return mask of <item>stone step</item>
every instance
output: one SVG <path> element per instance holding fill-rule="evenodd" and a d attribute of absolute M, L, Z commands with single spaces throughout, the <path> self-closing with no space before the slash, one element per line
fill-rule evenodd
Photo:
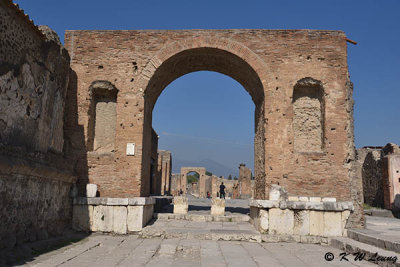
<path fill-rule="evenodd" d="M 381 266 L 396 266 L 400 267 L 400 254 L 392 251 L 385 250 L 381 248 L 357 241 L 356 240 L 344 237 L 333 237 L 329 239 L 329 244 L 333 247 L 344 251 L 350 254 L 346 256 L 349 259 L 354 259 L 355 256 L 354 253 L 363 253 L 365 256 L 364 261 L 371 259 L 378 259 L 375 261 L 371 261 Z"/>
<path fill-rule="evenodd" d="M 381 217 L 394 218 L 394 216 L 391 210 L 381 209 L 368 209 L 364 210 L 365 215 Z"/>
<path fill-rule="evenodd" d="M 262 242 L 261 234 L 253 231 L 245 230 L 240 230 L 208 229 L 191 229 L 191 230 L 175 228 L 176 229 L 144 229 L 140 232 L 139 236 L 142 238 L 153 238 L 176 239 L 176 238 L 183 239 L 195 239 L 204 240 L 227 241 L 237 241 L 258 242 Z"/>
<path fill-rule="evenodd" d="M 400 240 L 389 240 L 392 239 L 390 236 L 381 235 L 383 234 L 372 230 L 364 229 L 349 229 L 347 232 L 348 237 L 354 240 L 380 248 L 398 253 L 400 253 Z"/>
<path fill-rule="evenodd" d="M 247 215 L 234 215 L 218 216 L 214 215 L 192 214 L 183 214 L 163 213 L 154 213 L 153 217 L 156 219 L 163 220 L 184 220 L 200 222 L 209 222 L 213 221 L 218 222 L 249 222 L 251 218 Z"/>

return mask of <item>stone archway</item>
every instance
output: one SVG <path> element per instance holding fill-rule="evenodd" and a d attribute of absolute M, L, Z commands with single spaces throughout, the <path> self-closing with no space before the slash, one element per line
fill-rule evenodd
<path fill-rule="evenodd" d="M 265 131 L 266 123 L 264 111 L 265 103 L 264 88 L 264 84 L 267 79 L 265 63 L 253 52 L 245 46 L 239 43 L 228 39 L 207 37 L 209 38 L 194 38 L 172 43 L 165 46 L 151 59 L 144 69 L 138 83 L 144 94 L 144 116 L 143 147 L 149 147 L 150 141 L 148 133 L 151 129 L 152 121 L 152 111 L 156 102 L 158 97 L 167 85 L 176 79 L 188 73 L 198 71 L 205 70 L 218 72 L 226 75 L 234 79 L 240 83 L 250 95 L 255 105 L 255 126 L 254 149 L 255 158 L 254 167 L 257 186 L 256 195 L 259 198 L 265 198 Z M 143 162 L 142 177 L 146 177 L 148 172 L 146 163 L 148 156 L 144 154 Z M 256 71 L 262 71 L 263 76 Z"/>
<path fill-rule="evenodd" d="M 362 184 L 354 171 L 355 152 L 354 148 L 352 84 L 349 78 L 347 58 L 346 35 L 340 31 L 310 30 L 261 30 L 242 29 L 238 30 L 174 30 L 116 31 L 66 31 L 65 44 L 71 57 L 72 76 L 76 74 L 76 82 L 71 90 L 76 90 L 75 98 L 67 99 L 68 108 L 78 110 L 77 127 L 72 129 L 67 121 L 66 133 L 72 141 L 79 131 L 84 133 L 86 139 L 81 142 L 71 142 L 72 152 L 85 160 L 74 168 L 81 181 L 87 177 L 89 182 L 98 184 L 102 196 L 117 197 L 150 196 L 150 177 L 152 133 L 152 111 L 158 97 L 166 86 L 174 80 L 187 73 L 204 70 L 219 72 L 237 80 L 251 96 L 255 106 L 254 172 L 256 181 L 255 199 L 266 199 L 270 184 L 278 184 L 285 187 L 292 196 L 308 196 L 334 197 L 342 201 L 352 200 L 356 207 L 353 223 L 359 221 L 362 215 Z M 119 90 L 116 106 L 116 125 L 114 150 L 107 153 L 89 153 L 81 143 L 88 143 L 90 93 L 88 88 L 96 80 L 109 81 Z M 294 140 L 299 131 L 304 136 L 303 127 L 294 127 L 296 116 L 299 122 L 304 118 L 301 114 L 309 96 L 302 97 L 302 93 L 311 92 L 314 81 L 318 81 L 321 85 L 323 95 L 313 98 L 322 100 L 319 105 L 316 101 L 310 101 L 321 110 L 312 114 L 323 119 L 317 126 L 321 128 L 315 136 L 321 139 L 317 149 L 296 149 Z M 300 144 L 307 142 L 306 138 L 300 139 Z M 131 153 L 127 153 L 128 144 L 132 149 Z"/>
<path fill-rule="evenodd" d="M 187 174 L 191 172 L 195 172 L 199 174 L 199 180 L 198 184 L 199 192 L 199 197 L 203 197 L 202 198 L 206 197 L 205 184 L 206 168 L 202 167 L 181 167 L 181 182 L 182 190 L 184 190 L 184 193 L 187 193 Z"/>

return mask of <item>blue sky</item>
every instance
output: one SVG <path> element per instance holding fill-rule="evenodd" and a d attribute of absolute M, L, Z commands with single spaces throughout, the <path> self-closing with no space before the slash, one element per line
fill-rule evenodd
<path fill-rule="evenodd" d="M 399 114 L 400 90 L 400 0 L 367 0 L 351 1 L 347 0 L 305 1 L 292 0 L 258 1 L 210 1 L 206 0 L 198 1 L 148 1 L 91 1 L 15 0 L 37 24 L 46 24 L 55 30 L 63 39 L 65 29 L 200 29 L 252 28 L 275 29 L 320 29 L 343 30 L 349 38 L 358 42 L 357 46 L 349 45 L 348 56 L 350 75 L 354 85 L 355 113 L 355 138 L 357 147 L 369 145 L 379 146 L 391 142 L 400 143 L 400 118 Z M 172 150 L 176 158 L 189 161 L 196 161 L 208 158 L 235 169 L 241 161 L 252 167 L 254 124 L 253 114 L 254 106 L 246 91 L 231 78 L 215 73 L 201 72 L 187 75 L 178 79 L 169 85 L 160 97 L 154 111 L 154 127 L 160 135 L 160 148 Z"/>

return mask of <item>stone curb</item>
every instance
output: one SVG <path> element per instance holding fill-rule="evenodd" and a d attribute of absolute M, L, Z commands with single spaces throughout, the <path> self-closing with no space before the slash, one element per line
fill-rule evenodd
<path fill-rule="evenodd" d="M 228 216 L 230 215 L 224 216 L 209 215 L 191 214 L 184 214 L 162 213 L 154 213 L 153 218 L 163 220 L 184 220 L 200 222 L 212 222 L 210 221 L 219 222 L 249 222 L 251 218 L 247 215 L 235 216 Z"/>
<path fill-rule="evenodd" d="M 367 244 L 362 243 L 355 240 L 343 237 L 333 237 L 329 239 L 329 245 L 335 248 L 342 250 L 351 254 L 358 252 L 365 253 L 365 259 L 367 260 L 372 258 L 381 257 L 397 257 L 397 261 L 395 263 L 383 261 L 372 262 L 380 266 L 395 266 L 400 267 L 399 258 L 400 260 L 400 254 L 390 251 L 386 250 Z"/>
<path fill-rule="evenodd" d="M 360 242 L 374 246 L 384 249 L 392 251 L 398 253 L 400 253 L 400 241 L 396 242 L 388 240 L 372 235 L 358 231 L 353 229 L 349 229 L 347 232 L 349 238 L 353 239 Z"/>
<path fill-rule="evenodd" d="M 330 211 L 340 211 L 349 210 L 353 211 L 354 207 L 353 203 L 349 201 L 339 202 L 333 202 L 329 201 L 321 202 L 299 201 L 288 201 L 266 200 L 250 200 L 250 207 L 254 207 L 267 209 L 274 208 L 286 209 L 299 210 L 307 210 Z"/>
<path fill-rule="evenodd" d="M 74 198 L 73 203 L 75 205 L 95 205 L 116 206 L 138 206 L 153 205 L 157 202 L 154 198 L 150 197 L 146 197 L 124 198 L 106 198 L 96 197 L 92 198 L 84 197 L 76 197 L 78 198 Z"/>

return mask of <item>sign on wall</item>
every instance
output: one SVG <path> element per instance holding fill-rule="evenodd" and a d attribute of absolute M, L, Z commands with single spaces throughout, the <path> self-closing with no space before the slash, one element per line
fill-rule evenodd
<path fill-rule="evenodd" d="M 135 143 L 127 143 L 126 155 L 135 155 Z"/>

